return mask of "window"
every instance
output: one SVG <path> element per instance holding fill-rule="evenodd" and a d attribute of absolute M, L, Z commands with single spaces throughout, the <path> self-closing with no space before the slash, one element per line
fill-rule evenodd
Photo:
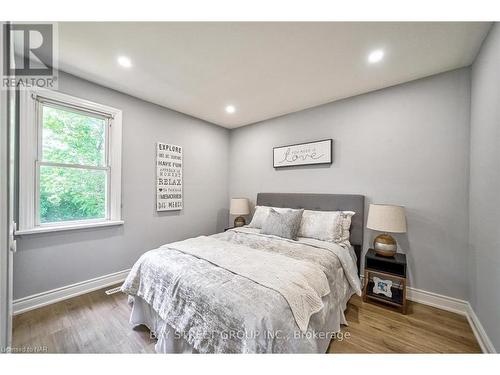
<path fill-rule="evenodd" d="M 71 229 L 85 227 L 121 224 L 121 152 L 121 111 L 56 92 L 42 90 L 22 92 L 20 107 L 20 140 L 19 229 L 18 234 Z"/>

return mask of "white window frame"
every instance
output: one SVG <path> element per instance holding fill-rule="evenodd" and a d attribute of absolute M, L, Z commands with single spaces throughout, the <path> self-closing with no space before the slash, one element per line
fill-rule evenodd
<path fill-rule="evenodd" d="M 122 111 L 114 108 L 89 101 L 55 91 L 40 89 L 28 89 L 20 91 L 20 132 L 19 137 L 20 141 L 19 190 L 19 228 L 15 234 L 20 235 L 37 233 L 116 225 L 120 225 L 124 223 L 121 216 L 121 158 L 122 136 Z M 106 144 L 105 158 L 106 162 L 104 167 L 97 167 L 81 166 L 86 169 L 106 170 L 107 177 L 106 217 L 101 219 L 89 219 L 70 221 L 46 223 L 39 223 L 39 178 L 38 173 L 41 165 L 64 166 L 66 164 L 42 162 L 41 157 L 42 136 L 41 131 L 42 124 L 41 109 L 44 103 L 54 107 L 70 108 L 77 112 L 95 115 L 107 119 L 106 134 Z"/>

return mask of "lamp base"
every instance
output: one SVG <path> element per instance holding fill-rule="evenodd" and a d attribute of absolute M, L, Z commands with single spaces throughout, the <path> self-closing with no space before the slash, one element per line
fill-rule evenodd
<path fill-rule="evenodd" d="M 245 225 L 246 224 L 245 220 L 243 216 L 239 216 L 235 218 L 234 223 L 234 227 L 240 227 Z"/>
<path fill-rule="evenodd" d="M 388 257 L 391 257 L 395 255 L 397 251 L 397 243 L 395 239 L 388 234 L 381 234 L 374 239 L 374 249 L 377 255 Z"/>

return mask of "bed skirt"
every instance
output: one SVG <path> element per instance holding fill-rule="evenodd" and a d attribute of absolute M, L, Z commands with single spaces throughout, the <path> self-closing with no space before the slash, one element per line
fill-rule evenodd
<path fill-rule="evenodd" d="M 150 305 L 148 305 L 141 297 L 133 297 L 132 311 L 130 317 L 130 322 L 133 327 L 144 325 L 149 329 L 151 336 L 157 339 L 155 349 L 157 353 L 188 353 L 198 353 L 188 342 L 177 334 L 173 328 L 163 321 Z"/>
<path fill-rule="evenodd" d="M 130 317 L 130 324 L 134 327 L 141 325 L 146 326 L 150 331 L 151 335 L 157 339 L 155 350 L 157 353 L 186 354 L 198 353 L 198 351 L 194 348 L 169 325 L 164 321 L 161 318 L 154 309 L 141 298 L 137 297 L 130 297 L 132 304 L 132 311 Z M 348 302 L 353 293 L 351 292 L 343 296 L 343 300 L 341 306 L 341 324 L 348 325 L 344 313 Z M 330 339 L 318 339 L 316 344 L 318 349 L 317 353 L 326 353 L 330 343 Z M 335 314 L 332 312 L 328 320 L 332 320 Z"/>

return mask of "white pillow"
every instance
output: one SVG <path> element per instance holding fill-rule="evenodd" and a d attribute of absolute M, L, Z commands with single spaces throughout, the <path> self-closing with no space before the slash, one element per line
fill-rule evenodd
<path fill-rule="evenodd" d="M 305 210 L 303 214 L 301 224 L 298 235 L 300 237 L 307 237 L 329 242 L 342 243 L 349 245 L 351 218 L 355 213 L 351 211 L 317 211 Z"/>
<path fill-rule="evenodd" d="M 340 238 L 341 234 L 340 230 L 336 230 L 336 228 L 340 228 L 338 224 L 340 220 L 340 211 L 318 211 L 304 210 L 301 223 L 298 234 L 299 237 L 305 237 L 312 238 L 324 241 L 335 242 L 335 237 Z"/>
<path fill-rule="evenodd" d="M 349 243 L 350 235 L 350 231 L 352 216 L 356 213 L 352 211 L 340 211 L 340 224 L 341 228 L 340 233 L 340 237 L 336 240 L 333 242 L 348 244 L 346 245 L 350 246 L 350 241 Z"/>
<path fill-rule="evenodd" d="M 270 208 L 265 206 L 256 206 L 255 209 L 254 214 L 251 221 L 248 225 L 248 227 L 261 229 L 269 213 Z"/>
<path fill-rule="evenodd" d="M 286 212 L 294 209 L 289 208 L 282 208 L 263 206 L 255 206 L 255 209 L 254 214 L 251 221 L 248 225 L 249 228 L 254 228 L 261 229 L 266 221 L 269 214 L 271 208 L 275 210 L 277 212 L 281 214 L 286 213 Z"/>

